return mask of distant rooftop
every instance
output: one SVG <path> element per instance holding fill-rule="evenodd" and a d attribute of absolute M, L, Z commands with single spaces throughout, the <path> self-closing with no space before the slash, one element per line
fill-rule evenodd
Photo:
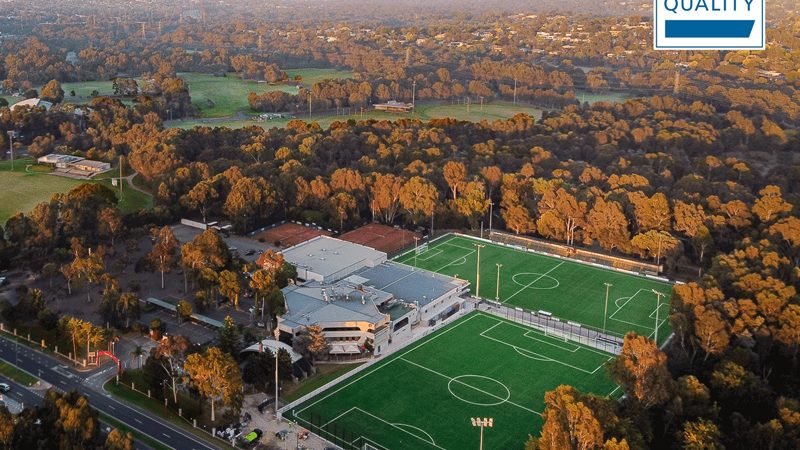
<path fill-rule="evenodd" d="M 13 111 L 19 107 L 25 107 L 25 106 L 34 108 L 39 107 L 44 107 L 48 112 L 53 105 L 53 103 L 36 98 L 30 98 L 32 99 L 27 99 L 11 105 L 10 110 Z"/>

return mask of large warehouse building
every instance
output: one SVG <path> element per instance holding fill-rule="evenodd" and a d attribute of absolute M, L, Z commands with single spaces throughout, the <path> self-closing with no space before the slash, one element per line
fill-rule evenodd
<path fill-rule="evenodd" d="M 301 284 L 288 286 L 283 290 L 287 311 L 279 320 L 278 326 L 285 337 L 294 336 L 306 326 L 315 325 L 320 326 L 329 343 L 331 355 L 358 355 L 371 348 L 378 356 L 394 338 L 410 332 L 412 326 L 418 324 L 433 325 L 458 311 L 464 302 L 461 297 L 466 291 L 469 284 L 465 281 L 387 261 L 387 254 L 364 246 L 324 236 L 320 236 L 282 252 L 286 261 L 297 266 Z"/>

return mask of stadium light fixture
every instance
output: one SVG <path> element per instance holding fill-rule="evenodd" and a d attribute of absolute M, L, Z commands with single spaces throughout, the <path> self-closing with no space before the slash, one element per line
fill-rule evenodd
<path fill-rule="evenodd" d="M 480 427 L 480 450 L 483 450 L 483 432 L 484 428 L 489 427 L 489 428 L 493 427 L 493 418 L 471 418 L 471 422 L 474 427 Z"/>

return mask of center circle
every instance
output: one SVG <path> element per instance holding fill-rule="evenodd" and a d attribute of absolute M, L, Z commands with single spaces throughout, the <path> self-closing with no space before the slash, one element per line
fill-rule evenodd
<path fill-rule="evenodd" d="M 542 289 L 544 290 L 557 288 L 561 284 L 558 280 L 550 275 L 538 273 L 518 273 L 512 276 L 512 281 L 519 286 L 534 289 Z"/>
<path fill-rule="evenodd" d="M 479 406 L 493 406 L 502 404 L 509 400 L 511 395 L 509 389 L 502 383 L 494 379 L 485 376 L 477 375 L 462 375 L 451 379 L 448 383 L 448 389 L 451 395 L 466 403 Z M 477 401 L 464 398 L 464 392 L 470 392 L 470 396 L 474 396 L 477 398 L 484 397 L 492 400 L 482 401 Z M 494 390 L 498 386 L 502 389 L 498 392 L 492 392 L 487 390 L 487 388 L 492 385 Z M 471 383 L 465 380 L 473 380 Z M 462 391 L 460 396 L 458 390 Z M 454 386 L 456 390 L 454 393 Z"/>

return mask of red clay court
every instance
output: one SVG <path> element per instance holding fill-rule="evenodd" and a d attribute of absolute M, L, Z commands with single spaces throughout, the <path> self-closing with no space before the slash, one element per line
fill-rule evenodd
<path fill-rule="evenodd" d="M 421 237 L 421 235 L 407 230 L 392 227 L 380 224 L 369 224 L 362 227 L 341 235 L 340 239 L 370 247 L 388 254 L 392 254 L 404 248 L 414 244 L 414 237 Z"/>
<path fill-rule="evenodd" d="M 327 236 L 331 236 L 330 232 L 309 227 L 300 224 L 289 222 L 266 230 L 255 235 L 255 239 L 271 244 L 278 242 L 280 243 L 279 247 L 286 248 L 296 245 L 322 235 Z"/>

